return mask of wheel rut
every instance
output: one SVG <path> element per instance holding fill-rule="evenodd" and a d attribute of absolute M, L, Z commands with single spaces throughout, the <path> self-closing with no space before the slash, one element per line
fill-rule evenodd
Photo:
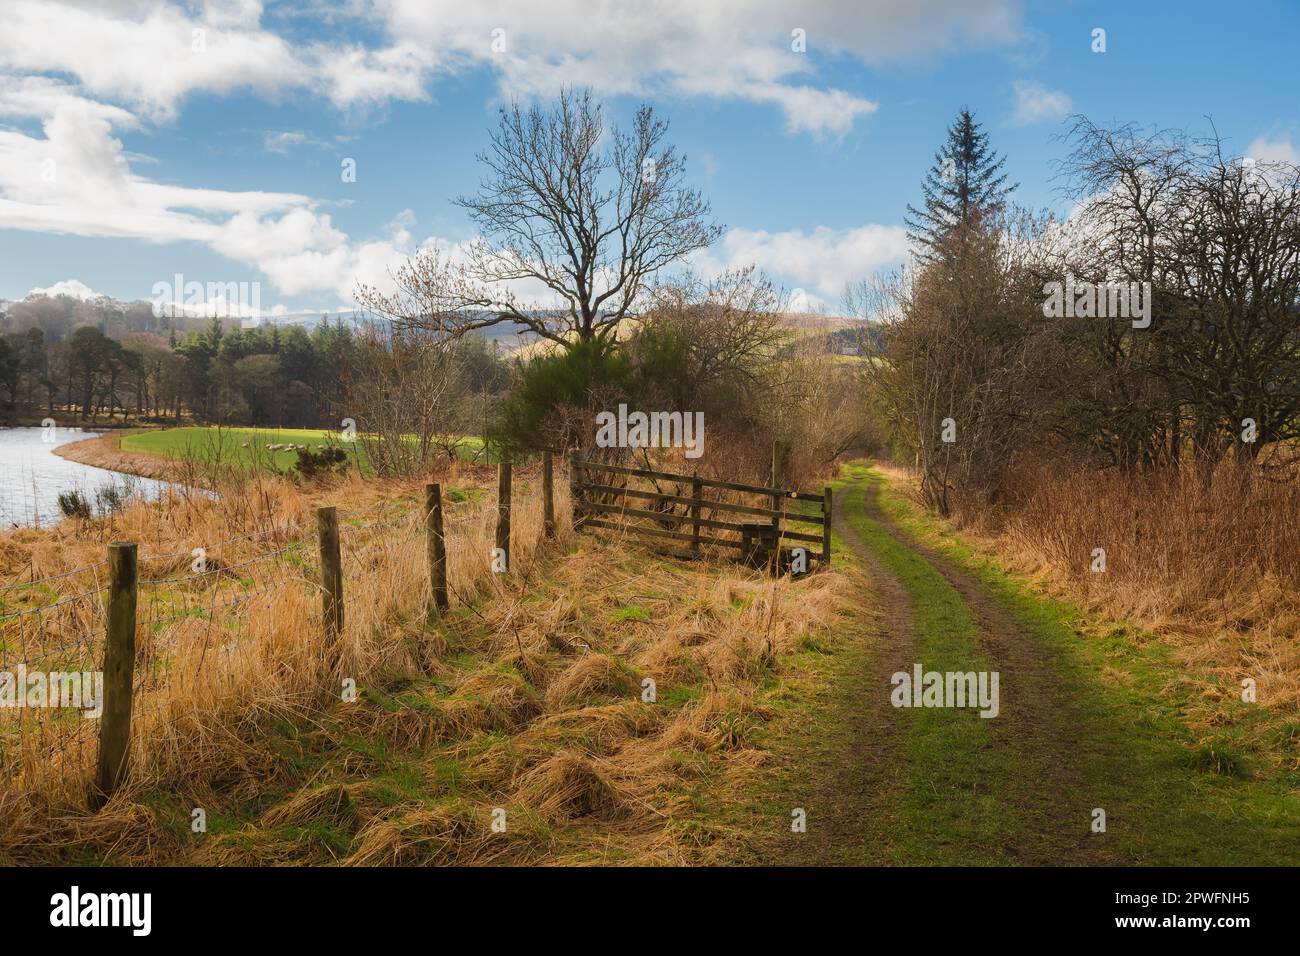
<path fill-rule="evenodd" d="M 745 860 L 785 865 L 888 865 L 908 862 L 928 834 L 917 832 L 907 816 L 909 788 L 934 786 L 927 766 L 915 766 L 908 752 L 909 724 L 890 703 L 891 676 L 921 662 L 913 594 L 839 507 L 832 525 L 845 549 L 855 556 L 856 566 L 847 570 L 862 591 L 832 658 L 830 673 L 805 691 L 812 696 L 812 714 L 772 754 L 777 784 L 771 789 L 772 815 L 787 820 L 795 807 L 807 812 L 807 833 L 791 833 L 788 824 L 755 836 Z M 1082 735 L 1074 689 L 1056 667 L 1053 653 L 975 577 L 898 527 L 877 501 L 879 481 L 846 486 L 844 496 L 860 496 L 867 516 L 899 544 L 929 564 L 960 596 L 977 628 L 976 647 L 984 665 L 1000 674 L 999 715 L 988 722 L 997 764 L 1007 766 L 1014 778 L 993 792 L 1006 808 L 1006 842 L 995 849 L 986 844 L 970 847 L 970 864 L 989 862 L 990 851 L 1023 865 L 1094 865 L 1118 862 L 1090 832 L 1091 811 L 1098 799 L 1079 764 L 1089 745 Z"/>
<path fill-rule="evenodd" d="M 928 562 L 960 596 L 977 624 L 979 648 L 1000 680 L 1000 711 L 991 728 L 998 746 L 1011 749 L 1018 770 L 1033 786 L 1008 789 L 1027 822 L 1018 841 L 1005 847 L 1016 860 L 1030 865 L 1094 865 L 1116 862 L 1090 831 L 1091 812 L 1098 800 L 1080 767 L 1080 758 L 1091 745 L 1082 735 L 1075 692 L 1055 665 L 1051 652 L 986 587 L 952 561 L 899 529 L 878 505 L 876 483 L 863 490 L 867 514 L 898 542 Z"/>
<path fill-rule="evenodd" d="M 862 586 L 861 619 L 843 644 L 833 686 L 821 689 L 821 705 L 839 716 L 803 739 L 804 749 L 796 756 L 804 777 L 788 788 L 793 806 L 807 811 L 808 832 L 783 835 L 765 856 L 786 865 L 880 865 L 896 862 L 895 840 L 899 833 L 901 806 L 906 787 L 905 734 L 888 699 L 889 677 L 896 671 L 910 667 L 915 655 L 912 603 L 906 589 L 875 554 L 856 529 L 837 513 L 832 526 L 843 543 L 858 559 L 860 570 L 850 571 Z"/>

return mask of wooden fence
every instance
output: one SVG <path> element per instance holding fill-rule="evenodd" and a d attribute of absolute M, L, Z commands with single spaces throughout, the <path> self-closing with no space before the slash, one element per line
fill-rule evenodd
<path fill-rule="evenodd" d="M 109 579 L 104 652 L 104 708 L 100 726 L 98 761 L 88 798 L 91 809 L 101 809 L 128 778 L 134 677 L 136 669 L 137 596 L 138 580 L 135 542 L 116 542 L 108 546 Z M 330 659 L 338 667 L 345 616 L 344 578 L 340 544 L 341 538 L 338 510 L 333 505 L 316 508 L 316 534 L 319 552 L 319 585 L 323 636 Z M 424 600 L 428 622 L 436 622 L 449 607 L 447 576 L 447 553 L 441 485 L 426 484 L 423 514 L 429 577 Z M 506 460 L 498 466 L 498 491 L 494 562 L 499 561 L 501 570 L 508 569 L 511 544 L 512 463 Z M 547 452 L 543 455 L 544 537 L 554 537 L 556 530 L 552 501 L 552 454 Z"/>
<path fill-rule="evenodd" d="M 697 556 L 703 547 L 733 548 L 752 561 L 769 560 L 774 572 L 789 566 L 793 550 L 785 542 L 820 544 L 820 552 L 805 548 L 806 555 L 825 564 L 830 558 L 831 490 L 819 495 L 597 463 L 572 457 L 570 481 L 574 504 L 574 527 L 615 528 L 686 543 Z M 129 780 L 133 701 L 145 687 L 136 681 L 151 667 L 137 660 L 139 628 L 169 620 L 137 617 L 141 586 L 166 585 L 211 574 L 203 569 L 173 579 L 141 580 L 135 542 L 116 542 L 108 546 L 106 560 L 90 568 L 108 565 L 108 584 L 41 606 L 0 615 L 0 625 L 9 626 L 84 602 L 97 603 L 106 595 L 102 610 L 104 640 L 101 648 L 83 628 L 76 639 L 9 661 L 4 629 L 0 629 L 0 668 L 48 661 L 74 647 L 90 653 L 103 652 L 103 710 L 99 725 L 98 752 L 90 782 L 89 806 L 98 810 Z M 315 534 L 319 557 L 318 570 L 301 582 L 319 590 L 323 642 L 337 667 L 345 618 L 345 583 L 341 558 L 339 513 L 333 506 L 316 509 Z M 441 487 L 428 484 L 422 514 L 428 566 L 428 589 L 421 597 L 429 621 L 434 622 L 448 609 L 447 552 Z M 510 571 L 512 466 L 507 460 L 499 466 L 493 570 Z M 556 534 L 552 455 L 543 455 L 544 537 Z M 644 491 L 627 486 L 629 477 L 689 485 L 690 495 Z M 768 498 L 772 507 L 748 505 L 706 496 L 706 489 Z M 248 566 L 271 560 L 293 548 L 311 543 L 309 537 L 229 567 L 248 572 Z M 805 501 L 820 508 L 814 512 L 790 511 L 786 504 Z M 719 513 L 748 516 L 762 521 L 736 522 L 713 517 Z M 793 521 L 821 527 L 817 534 L 788 528 Z M 626 525 L 611 518 L 650 520 L 653 525 Z M 647 501 L 648 508 L 629 507 L 628 497 Z M 16 647 L 27 648 L 20 632 Z M 739 538 L 725 537 L 715 532 L 739 534 Z M 689 525 L 689 533 L 670 529 Z M 245 597 L 269 594 L 270 588 Z"/>
<path fill-rule="evenodd" d="M 765 564 L 772 572 L 808 570 L 807 560 L 829 563 L 831 552 L 832 489 L 827 486 L 820 495 L 770 486 L 757 486 L 647 469 L 639 469 L 569 457 L 575 529 L 597 528 L 621 531 L 687 545 L 691 556 L 698 556 L 704 546 L 738 550 L 742 558 L 754 564 Z M 716 491 L 768 499 L 770 507 L 723 499 Z M 818 506 L 814 511 L 791 510 L 790 505 L 803 502 Z M 643 479 L 654 485 L 653 490 L 631 486 L 630 479 Z M 790 525 L 817 526 L 818 531 L 798 530 Z M 676 486 L 671 492 L 663 489 L 661 482 Z M 737 515 L 761 520 L 736 520 Z"/>
<path fill-rule="evenodd" d="M 26 764 L 13 758 L 16 743 L 37 740 L 44 755 L 77 765 L 90 755 L 88 804 L 93 811 L 103 807 L 131 777 L 132 719 L 140 717 L 142 697 L 157 675 L 148 650 L 150 641 L 137 639 L 196 615 L 214 620 L 219 609 L 242 606 L 265 597 L 278 585 L 302 585 L 319 594 L 322 647 L 336 670 L 340 662 L 346 610 L 341 540 L 355 530 L 343 521 L 354 517 L 329 506 L 316 508 L 314 526 L 299 526 L 284 546 L 236 563 L 189 569 L 173 577 L 151 579 L 140 573 L 136 542 L 115 542 L 107 546 L 106 560 L 41 581 L 17 582 L 0 589 L 50 587 L 57 599 L 34 607 L 0 613 L 0 673 L 19 668 L 65 670 L 75 662 L 75 671 L 91 673 L 96 664 L 102 668 L 102 713 L 98 721 L 86 720 L 72 736 L 58 733 L 69 722 L 41 708 L 0 709 L 9 720 L 0 729 L 0 786 L 12 785 Z M 448 547 L 441 485 L 427 484 L 421 514 L 401 516 L 404 524 L 418 525 L 425 538 L 428 569 L 428 590 L 414 597 L 432 624 L 449 608 Z M 512 463 L 500 463 L 495 520 L 493 571 L 510 570 Z M 166 593 L 190 583 L 203 587 L 209 596 L 177 613 L 154 614 L 158 587 Z M 105 584 L 59 598 L 56 586 L 105 567 L 107 571 Z M 262 572 L 293 548 L 305 556 L 315 549 L 320 559 L 314 568 L 304 563 L 269 575 Z M 543 455 L 543 493 L 549 498 L 553 492 L 551 454 Z M 554 505 L 545 501 L 543 537 L 555 536 Z M 217 601 L 216 590 L 227 578 L 237 595 L 233 601 Z M 245 575 L 274 579 L 278 584 L 264 588 L 244 583 Z M 212 543 L 216 547 L 258 536 L 261 532 Z M 186 549 L 163 558 L 190 557 Z M 97 754 L 87 755 L 84 748 L 96 746 Z M 373 526 L 396 527 L 385 520 Z"/>

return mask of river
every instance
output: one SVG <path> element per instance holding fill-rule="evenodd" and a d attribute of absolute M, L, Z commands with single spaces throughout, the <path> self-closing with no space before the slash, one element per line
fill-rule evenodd
<path fill-rule="evenodd" d="M 106 495 L 121 494 L 155 496 L 167 486 L 165 482 L 128 475 L 67 460 L 54 454 L 54 449 L 61 445 L 97 436 L 98 432 L 60 426 L 48 429 L 36 427 L 0 428 L 0 530 L 46 525 L 62 519 L 58 498 L 60 493 L 76 491 L 98 512 L 104 511 Z"/>

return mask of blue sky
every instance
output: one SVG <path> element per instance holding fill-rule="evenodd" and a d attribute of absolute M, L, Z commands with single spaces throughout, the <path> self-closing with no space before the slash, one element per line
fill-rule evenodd
<path fill-rule="evenodd" d="M 475 233 L 451 198 L 474 189 L 493 111 L 504 98 L 545 99 L 566 81 L 591 84 L 619 121 L 645 99 L 662 112 L 727 235 L 695 264 L 702 271 L 755 262 L 784 284 L 834 309 L 844 284 L 900 260 L 902 216 L 957 109 L 969 105 L 984 124 L 1025 204 L 1068 212 L 1052 181 L 1064 114 L 1209 131 L 1209 117 L 1236 153 L 1295 161 L 1300 135 L 1300 3 L 1290 2 L 1011 2 L 1007 0 L 880 0 L 815 4 L 661 2 L 445 3 L 434 0 L 360 0 L 292 5 L 239 0 L 206 3 L 3 1 L 0 11 L 0 299 L 70 281 L 121 299 L 149 298 L 158 281 L 260 282 L 262 308 L 331 310 L 347 306 L 358 279 L 383 284 L 387 271 L 423 242 L 454 249 Z M 357 182 L 342 182 L 340 163 L 356 160 Z M 791 50 L 791 29 L 806 32 L 806 53 Z M 1106 30 L 1106 52 L 1091 51 L 1097 27 Z M 493 30 L 503 30 L 506 50 L 492 49 Z"/>

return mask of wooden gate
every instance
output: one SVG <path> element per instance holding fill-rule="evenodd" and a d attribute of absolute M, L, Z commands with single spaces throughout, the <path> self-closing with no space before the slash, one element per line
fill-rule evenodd
<path fill-rule="evenodd" d="M 805 570 L 813 560 L 825 565 L 830 559 L 832 492 L 828 486 L 819 494 L 708 479 L 703 477 L 607 464 L 578 458 L 570 455 L 570 477 L 575 529 L 602 528 L 681 543 L 695 556 L 707 547 L 738 551 L 742 559 L 754 564 L 765 564 L 774 572 L 798 568 L 800 556 Z M 765 505 L 734 500 L 745 497 L 764 499 Z M 649 483 L 653 488 L 636 487 L 633 482 Z M 797 530 L 790 525 L 803 525 L 806 530 Z"/>

